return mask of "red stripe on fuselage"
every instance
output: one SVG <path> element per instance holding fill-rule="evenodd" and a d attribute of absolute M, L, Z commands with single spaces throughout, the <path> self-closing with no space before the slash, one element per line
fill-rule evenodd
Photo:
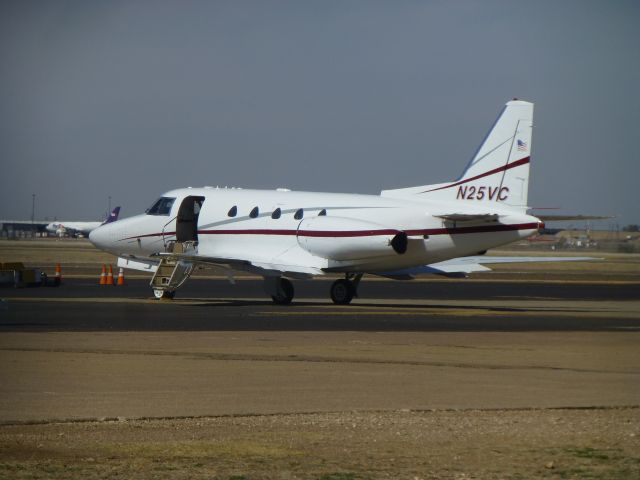
<path fill-rule="evenodd" d="M 145 238 L 152 237 L 171 236 L 176 234 L 176 232 L 162 232 L 160 233 L 156 233 L 139 235 L 135 236 L 127 237 L 119 240 L 119 241 L 123 241 L 135 239 Z"/>
<path fill-rule="evenodd" d="M 285 230 L 254 229 L 250 230 L 219 230 L 203 230 L 198 232 L 199 234 L 226 235 L 285 235 L 313 237 L 355 237 L 372 236 L 395 235 L 402 232 L 403 230 L 389 229 L 354 231 L 335 231 Z M 405 233 L 410 236 L 421 235 L 444 235 L 457 234 L 480 233 L 537 229 L 538 223 L 527 223 L 525 224 L 499 225 L 488 225 L 468 227 L 457 227 L 426 229 L 405 230 Z"/>
<path fill-rule="evenodd" d="M 198 235 L 262 235 L 316 237 L 338 238 L 395 235 L 403 231 L 392 229 L 368 230 L 344 231 L 319 231 L 283 229 L 216 229 L 214 230 L 202 230 L 198 231 Z M 427 235 L 447 235 L 481 233 L 527 230 L 537 230 L 539 226 L 538 223 L 526 223 L 524 224 L 500 225 L 490 225 L 466 227 L 458 227 L 406 230 L 405 232 L 408 236 Z M 173 236 L 176 232 L 165 232 L 129 237 L 121 240 L 128 240 L 132 239 L 165 236 Z"/>
<path fill-rule="evenodd" d="M 370 236 L 393 235 L 400 233 L 400 230 L 387 229 L 371 230 L 337 231 L 323 231 L 301 230 L 281 230 L 263 229 L 231 230 L 217 229 L 215 230 L 204 230 L 197 232 L 201 234 L 228 235 L 241 235 L 245 234 L 264 235 L 285 235 L 313 237 L 359 237 Z"/>

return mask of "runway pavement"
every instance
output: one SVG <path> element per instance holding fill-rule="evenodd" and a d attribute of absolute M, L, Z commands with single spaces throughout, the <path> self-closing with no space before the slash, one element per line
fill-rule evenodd
<path fill-rule="evenodd" d="M 637 284 L 461 281 L 403 283 L 386 281 L 363 282 L 359 298 L 350 306 L 335 306 L 327 299 L 328 281 L 296 282 L 298 296 L 292 306 L 276 306 L 267 301 L 260 281 L 248 279 L 231 286 L 223 280 L 192 280 L 173 302 L 153 300 L 145 280 L 132 280 L 127 287 L 102 287 L 87 279 L 67 279 L 60 288 L 0 289 L 0 422 L 41 421 L 111 417 L 165 417 L 366 410 L 395 410 L 638 406 L 640 402 L 640 305 Z"/>
<path fill-rule="evenodd" d="M 262 281 L 250 279 L 237 281 L 235 286 L 224 280 L 193 280 L 180 290 L 174 301 L 159 301 L 153 298 L 146 280 L 131 280 L 126 287 L 105 287 L 86 279 L 70 279 L 58 288 L 0 289 L 0 331 L 124 331 L 209 330 L 342 330 L 385 331 L 461 331 L 638 330 L 640 326 L 640 289 L 637 284 L 514 282 L 412 282 L 374 281 L 361 283 L 359 298 L 347 306 L 334 305 L 327 297 L 330 281 L 296 282 L 297 297 L 290 306 L 274 306 L 262 289 Z"/>

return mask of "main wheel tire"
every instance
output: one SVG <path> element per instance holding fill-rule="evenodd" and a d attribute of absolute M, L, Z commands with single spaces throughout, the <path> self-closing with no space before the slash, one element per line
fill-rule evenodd
<path fill-rule="evenodd" d="M 292 283 L 288 279 L 282 278 L 279 281 L 279 290 L 277 294 L 271 296 L 275 304 L 282 305 L 287 305 L 291 303 L 294 296 L 294 288 Z"/>
<path fill-rule="evenodd" d="M 173 299 L 175 295 L 175 291 L 168 291 L 161 289 L 153 289 L 153 292 L 156 299 Z"/>
<path fill-rule="evenodd" d="M 331 287 L 330 294 L 332 301 L 337 304 L 344 305 L 349 304 L 352 300 L 355 294 L 355 288 L 352 282 L 344 279 L 341 279 L 334 282 Z"/>

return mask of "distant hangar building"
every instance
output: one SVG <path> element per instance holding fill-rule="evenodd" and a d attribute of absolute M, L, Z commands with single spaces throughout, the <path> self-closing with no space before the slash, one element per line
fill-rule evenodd
<path fill-rule="evenodd" d="M 46 227 L 50 222 L 23 220 L 0 220 L 0 237 L 5 238 L 25 238 L 47 236 Z"/>

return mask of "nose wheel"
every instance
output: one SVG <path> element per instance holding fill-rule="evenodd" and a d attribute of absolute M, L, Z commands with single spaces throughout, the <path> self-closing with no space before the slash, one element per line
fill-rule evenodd
<path fill-rule="evenodd" d="M 161 289 L 153 289 L 153 291 L 155 298 L 160 299 L 173 299 L 175 295 L 175 291 L 169 291 Z"/>

